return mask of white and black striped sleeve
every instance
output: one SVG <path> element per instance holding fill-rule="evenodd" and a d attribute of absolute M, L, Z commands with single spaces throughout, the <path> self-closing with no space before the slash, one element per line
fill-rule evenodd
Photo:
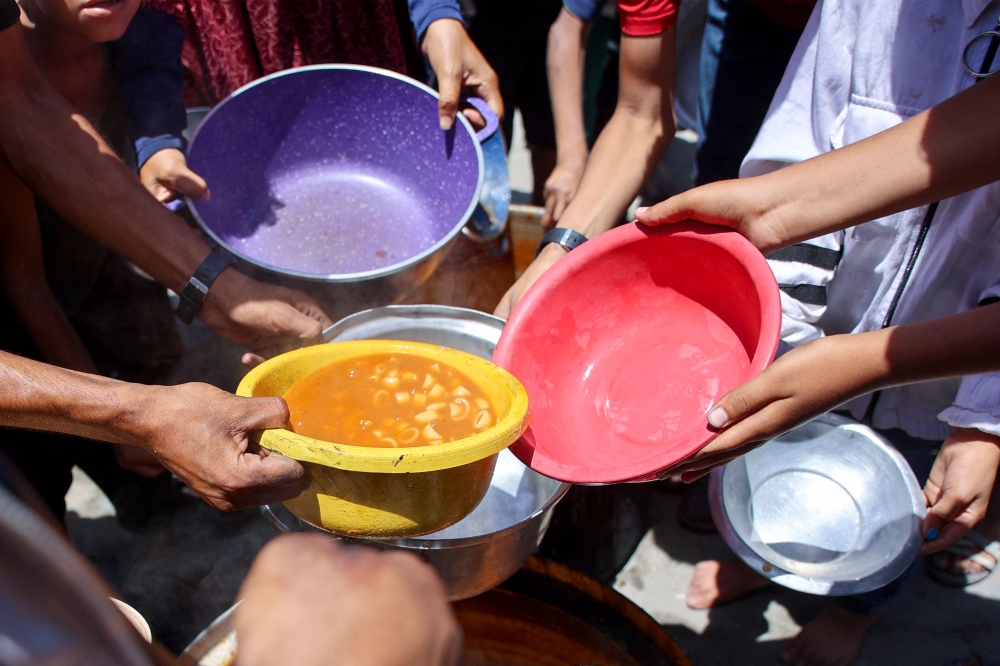
<path fill-rule="evenodd" d="M 825 312 L 827 303 L 827 286 L 834 276 L 843 252 L 844 232 L 834 232 L 806 242 L 787 247 L 770 254 L 767 258 L 780 288 L 783 314 L 782 329 L 782 339 L 794 346 L 822 336 L 823 332 L 816 324 Z"/>

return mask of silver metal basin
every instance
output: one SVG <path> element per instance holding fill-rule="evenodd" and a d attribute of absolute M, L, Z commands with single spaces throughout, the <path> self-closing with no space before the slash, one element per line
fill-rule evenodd
<path fill-rule="evenodd" d="M 396 548 L 413 552 L 435 567 L 444 580 L 450 599 L 457 600 L 477 595 L 498 585 L 520 569 L 540 543 L 547 529 L 553 508 L 571 486 L 533 472 L 505 449 L 499 456 L 491 485 L 484 499 L 469 516 L 447 529 L 420 538 L 385 541 L 341 539 L 350 542 L 360 542 L 379 548 Z M 339 321 L 323 333 L 327 342 L 363 339 L 403 340 L 441 344 L 489 359 L 502 330 L 504 320 L 477 311 L 436 305 L 382 307 L 358 313 Z M 321 531 L 302 522 L 280 504 L 261 507 L 264 514 L 280 531 Z"/>
<path fill-rule="evenodd" d="M 826 595 L 857 594 L 883 586 L 899 576 L 916 557 L 922 544 L 921 525 L 926 512 L 922 491 L 904 458 L 873 430 L 846 418 L 828 413 L 783 435 L 711 474 L 710 498 L 712 514 L 725 541 L 747 564 L 776 583 L 807 593 Z"/>

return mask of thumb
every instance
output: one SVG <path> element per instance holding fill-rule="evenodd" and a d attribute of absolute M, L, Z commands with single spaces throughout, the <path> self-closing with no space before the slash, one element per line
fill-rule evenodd
<path fill-rule="evenodd" d="M 933 504 L 928 507 L 926 516 L 923 523 L 922 530 L 926 542 L 921 550 L 924 554 L 941 551 L 954 544 L 968 531 L 969 527 L 958 522 L 953 522 L 953 518 L 964 511 L 966 502 L 962 499 L 958 493 L 945 489 Z"/>
<path fill-rule="evenodd" d="M 710 425 L 718 430 L 728 427 L 759 410 L 773 401 L 773 397 L 769 399 L 757 387 L 761 374 L 752 380 L 726 393 L 708 412 L 707 419 Z"/>
<path fill-rule="evenodd" d="M 207 201 L 210 197 L 210 193 L 204 179 L 194 172 L 184 166 L 178 168 L 177 172 L 171 175 L 167 180 L 166 184 L 176 192 L 189 196 L 197 201 Z"/>
<path fill-rule="evenodd" d="M 246 410 L 242 425 L 243 432 L 271 428 L 279 428 L 287 425 L 290 415 L 287 404 L 283 398 L 277 397 L 259 397 L 257 398 L 240 398 L 244 403 Z"/>
<path fill-rule="evenodd" d="M 462 69 L 449 67 L 438 73 L 439 103 L 439 121 L 441 129 L 447 131 L 453 127 L 458 109 L 462 83 Z"/>

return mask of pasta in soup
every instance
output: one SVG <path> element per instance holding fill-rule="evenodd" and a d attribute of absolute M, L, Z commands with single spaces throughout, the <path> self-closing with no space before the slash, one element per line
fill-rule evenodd
<path fill-rule="evenodd" d="M 496 423 L 496 410 L 471 380 L 456 369 L 445 364 L 413 355 L 394 354 L 372 356 L 332 363 L 308 375 L 292 385 L 284 395 L 290 411 L 290 424 L 294 432 L 323 441 L 360 446 L 385 447 L 415 447 L 453 441 L 486 429 Z"/>

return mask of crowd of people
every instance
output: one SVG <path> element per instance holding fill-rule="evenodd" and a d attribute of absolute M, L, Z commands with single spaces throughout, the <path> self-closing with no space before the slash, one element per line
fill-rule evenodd
<path fill-rule="evenodd" d="M 181 297 L 176 316 L 188 322 L 196 315 L 216 333 L 246 347 L 245 364 L 316 341 L 330 320 L 310 296 L 243 276 L 222 252 L 162 204 L 176 197 L 209 198 L 212 186 L 185 165 L 185 105 L 212 104 L 255 78 L 290 67 L 327 62 L 369 64 L 436 81 L 442 130 L 461 112 L 480 125 L 479 113 L 461 107 L 461 94 L 481 95 L 502 119 L 509 140 L 515 108 L 521 109 L 535 172 L 535 199 L 556 231 L 545 235 L 536 258 L 498 304 L 495 313 L 505 318 L 539 277 L 580 243 L 618 225 L 661 161 L 682 119 L 698 136 L 693 189 L 634 211 L 640 224 L 659 225 L 692 219 L 737 230 L 766 255 L 782 291 L 782 347 L 773 366 L 724 396 L 705 416 L 719 436 L 670 472 L 686 483 L 822 413 L 835 409 L 875 429 L 901 451 L 923 486 L 929 512 L 923 527 L 930 574 L 945 585 L 964 586 L 983 580 L 1000 562 L 1000 508 L 990 502 L 1000 459 L 1000 214 L 1000 132 L 989 120 L 1000 97 L 1000 80 L 988 77 L 1000 64 L 1000 2 L 935 0 L 708 0 L 697 71 L 697 113 L 675 113 L 675 73 L 683 66 L 676 44 L 680 0 L 539 0 L 533 3 L 447 0 L 218 3 L 206 0 L 25 0 L 0 0 L 0 352 L 1 493 L 19 495 L 60 527 L 74 464 L 109 492 L 129 478 L 158 478 L 168 469 L 216 509 L 229 510 L 289 499 L 306 483 L 301 464 L 252 444 L 249 431 L 284 424 L 288 410 L 281 399 L 244 399 L 202 384 L 165 386 L 184 351 L 167 290 Z M 239 618 L 259 618 L 241 645 L 241 663 L 326 663 L 349 643 L 362 663 L 456 663 L 460 635 L 432 572 L 405 555 L 362 552 L 313 539 L 287 537 L 264 549 L 245 582 Z M 852 664 L 868 629 L 914 568 L 894 582 L 867 594 L 833 599 L 780 653 L 787 664 Z M 686 599 L 696 609 L 731 601 L 770 583 L 735 559 L 698 563 Z M 281 563 L 293 560 L 339 595 L 302 587 Z M 0 501 L 0 528 L 21 521 L 18 504 Z M 402 589 L 402 601 L 387 603 L 383 594 Z M 605 70 L 591 77 L 595 51 Z M 593 41 L 602 20 L 612 28 Z"/>

